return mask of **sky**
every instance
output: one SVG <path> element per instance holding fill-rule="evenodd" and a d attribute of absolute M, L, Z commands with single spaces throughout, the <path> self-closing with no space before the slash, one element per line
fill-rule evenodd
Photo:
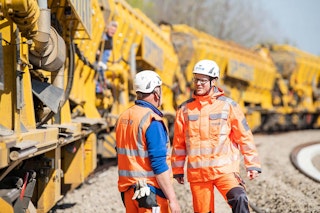
<path fill-rule="evenodd" d="M 289 39 L 291 45 L 296 47 L 302 50 L 316 55 L 320 55 L 320 0 L 260 0 L 262 8 L 266 13 L 270 15 L 274 23 L 276 23 L 281 38 L 287 38 Z M 282 39 L 281 42 L 285 41 Z"/>

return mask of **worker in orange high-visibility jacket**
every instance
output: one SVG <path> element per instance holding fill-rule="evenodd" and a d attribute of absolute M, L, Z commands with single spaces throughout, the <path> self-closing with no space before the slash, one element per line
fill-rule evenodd
<path fill-rule="evenodd" d="M 171 213 L 180 213 L 180 208 L 172 184 L 172 176 L 169 149 L 170 143 L 167 129 L 162 118 L 163 114 L 159 110 L 162 99 L 162 92 L 161 88 L 162 82 L 158 74 L 153 71 L 146 70 L 137 73 L 134 80 L 137 97 L 134 105 L 121 114 L 117 121 L 116 130 L 116 144 L 118 164 L 118 172 L 119 176 L 118 183 L 118 188 L 121 193 L 122 198 L 127 213 L 147 213 L 152 212 Z"/>
<path fill-rule="evenodd" d="M 240 158 L 240 152 L 243 156 L 249 179 L 254 179 L 261 172 L 261 168 L 257 152 L 252 133 L 247 124 L 245 117 L 238 104 L 231 99 L 225 96 L 223 90 L 215 86 L 216 81 L 218 80 L 220 71 L 218 65 L 213 60 L 200 60 L 194 67 L 193 74 L 194 76 L 193 81 L 195 89 L 192 98 L 181 105 L 177 112 L 174 127 L 174 134 L 172 156 L 172 168 L 175 179 L 182 184 L 184 183 L 184 166 L 187 158 L 187 178 L 189 182 L 193 198 L 193 204 L 194 212 L 214 212 L 214 186 L 218 189 L 230 206 L 233 212 L 249 212 L 248 200 L 245 189 L 244 183 L 239 174 Z"/>

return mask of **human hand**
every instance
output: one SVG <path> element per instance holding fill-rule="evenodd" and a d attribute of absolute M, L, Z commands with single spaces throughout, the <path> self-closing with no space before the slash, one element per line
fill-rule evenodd
<path fill-rule="evenodd" d="M 255 170 L 251 170 L 247 172 L 247 177 L 251 180 L 252 180 L 257 177 L 259 176 L 259 172 Z"/>
<path fill-rule="evenodd" d="M 169 207 L 171 211 L 171 213 L 180 213 L 181 211 L 180 206 L 177 200 L 176 200 L 172 202 L 170 200 L 169 205 Z"/>
<path fill-rule="evenodd" d="M 176 179 L 178 183 L 183 184 L 184 184 L 184 177 L 175 177 L 175 179 Z"/>

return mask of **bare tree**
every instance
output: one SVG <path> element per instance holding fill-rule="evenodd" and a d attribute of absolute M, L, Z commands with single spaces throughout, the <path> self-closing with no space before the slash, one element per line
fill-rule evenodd
<path fill-rule="evenodd" d="M 219 38 L 226 40 L 231 40 L 243 45 L 247 46 L 251 46 L 264 41 L 270 41 L 274 40 L 274 35 L 276 35 L 272 33 L 276 30 L 270 28 L 270 23 L 273 19 L 268 18 L 268 14 L 261 8 L 259 6 L 258 2 L 250 0 L 217 0 L 212 2 L 211 9 L 216 15 L 212 23 L 209 27 L 208 32 L 214 35 Z"/>
<path fill-rule="evenodd" d="M 136 2 L 136 6 L 140 7 L 141 10 L 156 23 L 163 21 L 173 24 L 185 24 L 224 40 L 229 40 L 245 46 L 249 47 L 258 43 L 269 42 L 273 42 L 278 34 L 278 29 L 275 23 L 272 19 L 259 5 L 259 1 L 251 0 L 169 0 L 130 0 L 129 2 Z"/>

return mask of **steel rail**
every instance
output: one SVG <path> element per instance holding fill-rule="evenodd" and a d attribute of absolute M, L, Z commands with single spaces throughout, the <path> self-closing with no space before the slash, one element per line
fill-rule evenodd
<path fill-rule="evenodd" d="M 297 169 L 306 176 L 317 182 L 320 182 L 320 171 L 318 166 L 318 168 L 314 165 L 313 160 L 316 156 L 320 156 L 320 141 L 316 142 L 311 142 L 303 144 L 300 145 L 295 147 L 292 151 L 290 155 L 290 158 L 291 162 L 295 167 Z"/>

